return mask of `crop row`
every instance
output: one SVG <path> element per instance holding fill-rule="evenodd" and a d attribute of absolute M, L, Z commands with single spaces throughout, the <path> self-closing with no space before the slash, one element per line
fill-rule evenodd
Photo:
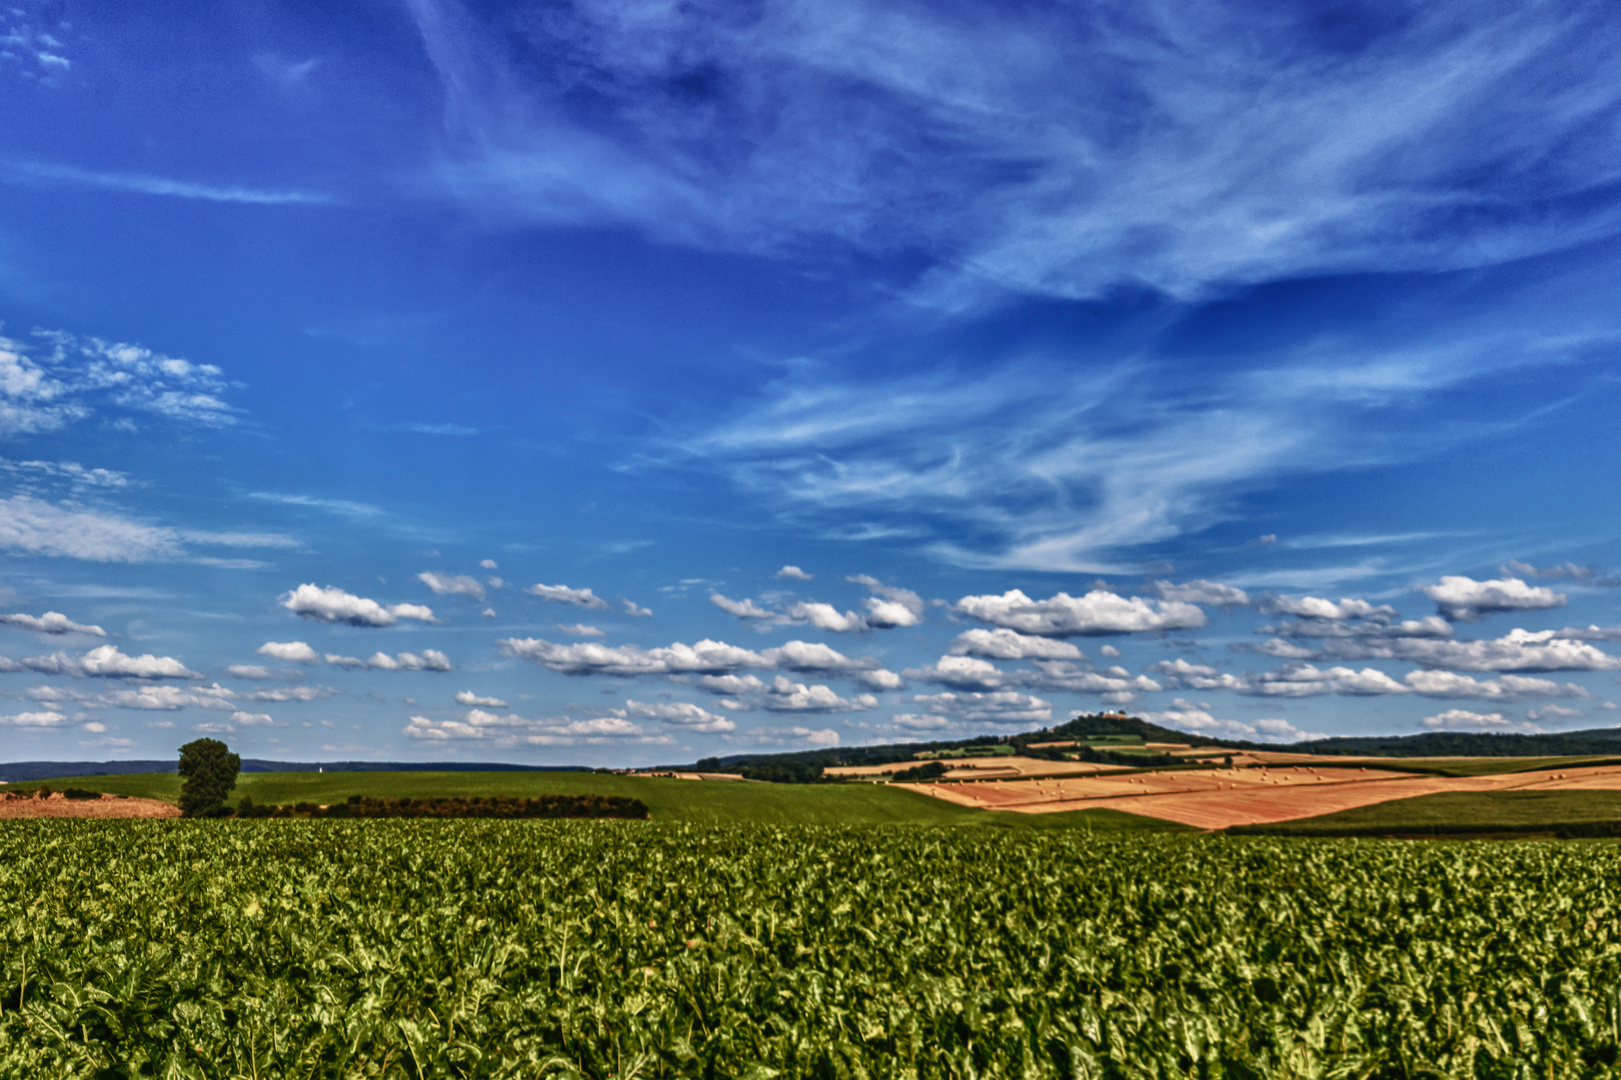
<path fill-rule="evenodd" d="M 721 828 L 639 823 L 462 821 L 42 822 L 0 827 L 0 1077 L 769 1077 L 1578 1076 L 1607 1074 L 1621 1044 L 1621 849 L 1609 844 L 1442 845 L 911 828 Z"/>

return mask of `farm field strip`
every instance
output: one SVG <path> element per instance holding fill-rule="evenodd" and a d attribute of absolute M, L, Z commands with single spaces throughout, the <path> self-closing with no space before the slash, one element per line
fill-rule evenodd
<path fill-rule="evenodd" d="M 1425 795 L 1453 792 L 1544 790 L 1621 790 L 1621 766 L 1598 766 L 1468 777 L 1427 776 L 1372 769 L 1242 769 L 1042 781 L 1015 781 L 971 784 L 932 783 L 906 786 L 961 805 L 1031 814 L 1098 808 L 1115 809 L 1205 829 L 1295 820 Z"/>

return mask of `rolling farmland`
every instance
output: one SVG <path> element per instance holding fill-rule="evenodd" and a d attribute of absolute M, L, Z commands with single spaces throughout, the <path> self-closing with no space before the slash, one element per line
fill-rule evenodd
<path fill-rule="evenodd" d="M 9 822 L 0 832 L 4 972 L 0 974 L 0 1076 L 582 1076 L 1161 1077 L 1184 1076 L 1574 1076 L 1602 1074 L 1621 1049 L 1621 848 L 1608 844 L 1420 845 L 1026 831 L 521 822 Z"/>

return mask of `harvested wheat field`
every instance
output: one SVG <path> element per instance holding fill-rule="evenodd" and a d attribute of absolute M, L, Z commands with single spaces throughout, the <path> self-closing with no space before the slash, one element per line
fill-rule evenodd
<path fill-rule="evenodd" d="M 0 796 L 0 819 L 75 818 L 178 818 L 181 812 L 176 806 L 156 800 L 102 794 L 99 799 L 67 799 L 62 793 L 54 793 L 45 800 L 35 797 L 15 798 Z"/>
<path fill-rule="evenodd" d="M 1114 809 L 1206 829 L 1302 819 L 1410 797 L 1440 793 L 1521 790 L 1621 790 L 1621 766 L 1582 767 L 1475 777 L 1436 777 L 1374 768 L 1338 769 L 1297 766 L 1034 780 L 903 785 L 965 806 L 1022 813 L 1046 813 L 1092 809 Z"/>

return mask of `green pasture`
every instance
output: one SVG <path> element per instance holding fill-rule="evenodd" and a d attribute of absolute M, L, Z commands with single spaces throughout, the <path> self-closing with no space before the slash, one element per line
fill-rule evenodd
<path fill-rule="evenodd" d="M 702 781 L 584 772 L 410 772 L 241 773 L 231 802 L 248 795 L 256 804 L 338 803 L 353 795 L 384 797 L 464 796 L 615 795 L 642 799 L 654 820 L 705 823 L 990 826 L 1014 829 L 1043 829 L 1072 825 L 1100 830 L 1178 828 L 1170 823 L 1104 810 L 1048 815 L 988 813 L 883 784 L 773 784 L 738 781 Z M 50 780 L 54 791 L 76 785 L 110 793 L 178 802 L 180 779 L 174 774 L 131 774 Z M 15 785 L 16 790 L 30 790 L 39 784 Z"/>
<path fill-rule="evenodd" d="M 1320 816 L 1262 826 L 1245 827 L 1242 832 L 1272 835 L 1382 835 L 1433 830 L 1481 835 L 1522 832 L 1544 828 L 1553 833 L 1559 826 L 1621 821 L 1621 791 L 1501 791 L 1497 792 L 1458 792 L 1424 795 Z"/>

